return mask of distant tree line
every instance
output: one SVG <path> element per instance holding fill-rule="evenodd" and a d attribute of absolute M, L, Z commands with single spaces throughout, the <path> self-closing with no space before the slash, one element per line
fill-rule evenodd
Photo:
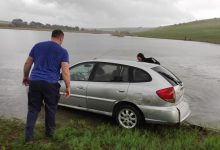
<path fill-rule="evenodd" d="M 39 22 L 31 21 L 30 23 L 26 22 L 21 19 L 13 19 L 11 23 L 12 23 L 13 26 L 17 27 L 30 28 L 45 29 L 58 29 L 74 31 L 85 31 L 85 29 L 84 28 L 80 28 L 77 26 L 73 27 L 61 25 L 55 25 L 47 24 L 43 24 Z"/>
<path fill-rule="evenodd" d="M 89 33 L 100 34 L 107 33 L 105 34 L 110 34 L 113 32 L 111 31 L 106 31 L 98 29 L 92 28 L 94 29 L 91 29 L 81 28 L 77 26 L 73 27 L 69 26 L 59 25 L 44 24 L 40 22 L 38 22 L 32 21 L 28 23 L 29 22 L 24 21 L 21 19 L 14 19 L 10 22 L 2 21 L 0 21 L 0 28 L 18 28 L 31 29 L 35 30 L 36 29 L 45 30 L 43 29 L 47 30 L 60 29 L 69 32 L 78 32 Z"/>

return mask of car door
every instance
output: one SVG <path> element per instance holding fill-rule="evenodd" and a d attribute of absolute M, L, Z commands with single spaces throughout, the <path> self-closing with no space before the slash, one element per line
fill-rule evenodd
<path fill-rule="evenodd" d="M 71 94 L 69 98 L 67 99 L 61 98 L 60 103 L 62 105 L 66 105 L 79 107 L 86 108 L 86 94 L 88 83 L 89 77 L 91 73 L 94 66 L 94 62 L 85 62 L 87 63 L 82 63 L 74 66 L 70 68 L 71 84 Z M 61 83 L 61 91 L 64 91 L 65 89 L 65 84 L 63 80 Z"/>
<path fill-rule="evenodd" d="M 87 90 L 87 107 L 90 109 L 94 109 L 100 111 L 111 112 L 116 101 L 118 101 L 126 99 L 128 87 L 129 85 L 128 68 L 129 67 L 120 65 L 107 63 L 98 63 L 95 68 L 91 77 L 91 82 L 89 82 Z"/>

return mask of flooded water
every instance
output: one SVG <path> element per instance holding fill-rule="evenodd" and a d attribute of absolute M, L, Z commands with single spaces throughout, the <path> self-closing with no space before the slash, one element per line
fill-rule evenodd
<path fill-rule="evenodd" d="M 108 58 L 121 59 L 136 60 L 136 55 L 138 52 L 142 52 L 147 56 L 153 57 L 160 61 L 162 65 L 174 72 L 185 84 L 185 95 L 190 105 L 192 112 L 191 116 L 187 120 L 189 123 L 220 129 L 220 49 L 220 45 L 196 42 L 144 38 L 134 37 L 126 37 L 120 38 L 105 34 L 100 35 L 96 34 L 74 33 L 65 33 L 65 40 L 63 46 L 69 51 L 71 64 L 73 64 L 81 60 L 97 58 Z M 26 119 L 27 105 L 26 88 L 21 85 L 23 65 L 27 57 L 30 50 L 35 43 L 46 40 L 50 40 L 50 32 L 13 30 L 0 30 L 1 37 L 0 38 L 0 68 L 1 72 L 0 77 L 0 115 L 9 118 L 16 117 L 14 118 Z M 57 116 L 71 116 L 72 111 L 60 109 Z"/>

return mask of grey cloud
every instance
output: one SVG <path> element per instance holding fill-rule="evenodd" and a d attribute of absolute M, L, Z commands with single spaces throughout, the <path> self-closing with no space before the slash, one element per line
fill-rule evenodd
<path fill-rule="evenodd" d="M 35 20 L 40 21 L 44 23 L 52 23 L 70 25 L 74 26 L 78 25 L 82 27 L 119 27 L 146 26 L 156 26 L 181 22 L 185 20 L 193 20 L 192 14 L 181 11 L 175 4 L 180 0 L 114 0 L 70 0 L 66 1 L 60 0 L 34 0 L 38 2 L 40 8 L 25 4 L 25 0 L 21 1 L 9 0 L 5 2 L 8 8 L 8 11 L 12 11 L 20 16 L 29 20 Z M 49 8 L 45 7 L 50 5 L 54 6 Z M 12 16 L 16 18 L 18 17 Z M 1 12 L 1 5 L 0 10 Z"/>
<path fill-rule="evenodd" d="M 104 26 L 154 26 L 162 24 L 169 24 L 184 20 L 185 19 L 192 19 L 191 15 L 180 11 L 179 9 L 175 7 L 176 0 L 154 0 L 150 1 L 138 0 L 120 0 L 116 1 L 102 0 L 72 0 L 68 1 L 56 0 L 57 3 L 60 9 L 68 9 L 72 14 L 77 16 L 86 24 L 93 26 L 99 25 Z"/>

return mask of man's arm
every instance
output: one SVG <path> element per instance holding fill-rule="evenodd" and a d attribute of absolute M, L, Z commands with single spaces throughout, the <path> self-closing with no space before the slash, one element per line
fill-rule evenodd
<path fill-rule="evenodd" d="M 153 62 L 156 64 L 160 65 L 160 62 L 158 61 L 154 58 L 152 58 Z"/>
<path fill-rule="evenodd" d="M 26 61 L 24 65 L 23 72 L 23 77 L 22 84 L 26 86 L 28 86 L 29 82 L 28 76 L 29 78 L 29 73 L 31 69 L 33 62 L 33 58 L 29 56 Z"/>
<path fill-rule="evenodd" d="M 70 95 L 70 77 L 69 64 L 66 62 L 62 62 L 61 67 L 62 73 L 62 77 L 65 83 L 66 88 L 65 92 L 65 96 L 67 99 Z"/>

